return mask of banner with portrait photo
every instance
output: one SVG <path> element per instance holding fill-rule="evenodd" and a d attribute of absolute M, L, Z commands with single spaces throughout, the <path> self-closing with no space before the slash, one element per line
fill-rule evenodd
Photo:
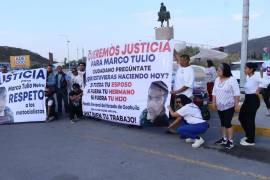
<path fill-rule="evenodd" d="M 11 123 L 30 122 L 41 121 L 45 121 L 46 117 L 46 111 L 44 93 L 45 88 L 46 84 L 46 70 L 42 68 L 38 69 L 20 71 L 16 71 L 12 73 L 6 73 L 2 74 L 3 83 L 0 86 L 0 124 Z"/>
<path fill-rule="evenodd" d="M 163 125 L 168 124 L 168 112 L 166 107 L 170 104 L 170 95 L 172 75 L 173 51 L 174 49 L 172 41 L 151 41 L 149 42 L 140 41 L 136 42 L 91 50 L 89 50 L 88 55 L 86 71 L 86 86 L 84 90 L 83 101 L 83 115 L 114 122 L 135 125 L 142 125 L 149 124 Z"/>

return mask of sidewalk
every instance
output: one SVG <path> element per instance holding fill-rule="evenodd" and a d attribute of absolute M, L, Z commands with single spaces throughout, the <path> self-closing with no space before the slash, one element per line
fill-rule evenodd
<path fill-rule="evenodd" d="M 261 104 L 259 109 L 258 110 L 256 116 L 256 134 L 260 135 L 269 136 L 270 138 L 270 116 L 266 116 L 266 111 L 267 109 L 263 100 L 261 100 Z M 243 130 L 238 119 L 238 114 L 236 114 L 233 119 L 233 126 L 236 131 L 238 131 L 242 132 Z"/>

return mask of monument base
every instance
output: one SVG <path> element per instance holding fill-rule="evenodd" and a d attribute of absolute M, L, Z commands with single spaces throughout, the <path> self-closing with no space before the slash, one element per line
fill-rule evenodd
<path fill-rule="evenodd" d="M 170 40 L 174 38 L 174 31 L 173 27 L 159 27 L 161 28 L 156 28 L 155 31 L 156 40 Z"/>

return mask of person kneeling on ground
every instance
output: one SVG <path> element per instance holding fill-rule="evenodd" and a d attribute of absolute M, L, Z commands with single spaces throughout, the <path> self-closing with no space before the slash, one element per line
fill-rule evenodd
<path fill-rule="evenodd" d="M 50 88 L 48 87 L 46 87 L 45 89 L 45 93 L 46 101 L 45 99 L 46 106 L 46 110 L 47 114 L 46 117 L 46 122 L 52 121 L 52 120 L 56 119 L 55 104 L 55 100 L 53 96 L 53 93 L 52 93 Z"/>
<path fill-rule="evenodd" d="M 70 109 L 70 117 L 71 123 L 74 123 L 75 114 L 78 117 L 76 118 L 81 118 L 83 117 L 82 106 L 82 99 L 83 91 L 81 89 L 79 84 L 76 83 L 72 85 L 72 90 L 69 95 Z"/>
<path fill-rule="evenodd" d="M 181 137 L 184 138 L 187 143 L 193 143 L 192 146 L 193 148 L 197 148 L 201 146 L 204 142 L 204 139 L 198 135 L 205 133 L 206 131 L 209 127 L 208 123 L 202 118 L 201 111 L 198 106 L 193 103 L 191 99 L 184 95 L 178 95 L 176 99 L 176 103 L 178 103 L 181 108 L 175 112 L 174 112 L 170 106 L 168 106 L 169 111 L 172 117 L 176 118 L 176 119 L 168 128 L 168 130 L 173 131 L 175 131 L 180 134 Z"/>

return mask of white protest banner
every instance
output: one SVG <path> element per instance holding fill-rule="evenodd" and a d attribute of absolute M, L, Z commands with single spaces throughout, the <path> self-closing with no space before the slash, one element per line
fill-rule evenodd
<path fill-rule="evenodd" d="M 83 97 L 83 109 L 84 115 L 114 122 L 135 125 L 143 125 L 147 123 L 162 125 L 168 125 L 168 118 L 167 105 L 169 105 L 172 75 L 173 51 L 173 42 L 165 41 L 158 41 L 144 42 L 141 41 L 112 46 L 108 48 L 101 48 L 94 50 L 89 50 L 86 73 L 86 86 Z"/>
<path fill-rule="evenodd" d="M 3 74 L 3 84 L 0 85 L 0 124 L 7 123 L 32 122 L 37 121 L 45 121 L 46 117 L 46 111 L 44 93 L 45 88 L 46 84 L 46 70 L 41 68 L 39 69 L 28 70 L 22 71 L 17 71 L 13 73 L 7 73 Z"/>

